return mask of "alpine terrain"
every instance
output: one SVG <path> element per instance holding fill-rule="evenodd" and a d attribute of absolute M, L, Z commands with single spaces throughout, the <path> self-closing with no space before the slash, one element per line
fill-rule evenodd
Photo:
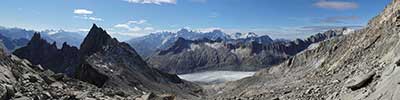
<path fill-rule="evenodd" d="M 336 38 L 331 39 L 320 43 L 318 47 L 300 53 L 279 65 L 267 68 L 258 72 L 254 76 L 237 81 L 224 84 L 223 86 L 217 86 L 216 93 L 210 98 L 227 99 L 271 99 L 276 100 L 299 99 L 310 100 L 308 99 L 347 100 L 394 100 L 399 99 L 399 65 L 399 36 L 400 0 L 393 0 L 391 4 L 385 8 L 383 12 L 371 20 L 366 28 L 357 31 L 351 34 Z"/>

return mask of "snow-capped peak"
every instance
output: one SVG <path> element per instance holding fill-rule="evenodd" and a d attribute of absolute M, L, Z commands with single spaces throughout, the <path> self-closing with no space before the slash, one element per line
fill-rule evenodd
<path fill-rule="evenodd" d="M 258 37 L 258 35 L 257 34 L 253 32 L 248 32 L 250 33 L 235 33 L 230 35 L 231 38 L 234 39 L 240 39 L 251 38 Z"/>

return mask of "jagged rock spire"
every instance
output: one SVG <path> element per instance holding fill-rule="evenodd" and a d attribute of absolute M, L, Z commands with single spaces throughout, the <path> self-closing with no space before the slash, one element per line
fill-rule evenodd
<path fill-rule="evenodd" d="M 80 52 L 81 56 L 86 56 L 96 52 L 102 48 L 102 46 L 106 45 L 108 42 L 112 40 L 111 36 L 104 30 L 96 25 L 97 24 L 93 24 L 93 25 L 88 34 L 82 43 L 80 48 L 81 48 Z"/>

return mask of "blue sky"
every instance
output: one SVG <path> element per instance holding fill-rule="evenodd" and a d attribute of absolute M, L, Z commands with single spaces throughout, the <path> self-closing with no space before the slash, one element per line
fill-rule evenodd
<path fill-rule="evenodd" d="M 370 19 L 378 14 L 391 0 L 2 0 L 0 4 L 0 12 L 2 12 L 0 20 L 0 25 L 7 27 L 17 27 L 37 30 L 54 29 L 62 29 L 72 31 L 84 31 L 89 29 L 94 22 L 104 28 L 115 36 L 123 36 L 136 37 L 159 31 L 175 31 L 182 28 L 187 28 L 199 31 L 206 31 L 214 29 L 221 29 L 227 33 L 240 32 L 255 32 L 259 34 L 268 34 L 275 38 L 291 38 L 304 37 L 329 28 L 343 26 L 356 27 L 365 26 Z"/>

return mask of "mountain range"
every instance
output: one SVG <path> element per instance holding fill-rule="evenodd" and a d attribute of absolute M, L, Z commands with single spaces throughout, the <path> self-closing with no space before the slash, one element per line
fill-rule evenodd
<path fill-rule="evenodd" d="M 56 42 L 57 47 L 61 48 L 64 42 L 66 42 L 71 45 L 75 46 L 79 46 L 80 44 L 83 40 L 83 33 L 76 32 L 72 32 L 61 30 L 46 30 L 38 32 L 38 31 L 22 29 L 23 28 L 10 28 L 0 27 L 0 37 L 8 52 L 11 52 L 18 48 L 25 46 L 34 35 L 36 33 L 40 33 L 42 38 L 50 42 Z"/>
<path fill-rule="evenodd" d="M 274 65 L 278 64 L 306 49 L 311 45 L 331 38 L 340 36 L 349 29 L 344 28 L 342 29 L 332 30 L 314 35 L 304 40 L 299 39 L 291 41 L 273 41 L 268 35 L 257 37 L 254 33 L 250 33 L 252 37 L 247 37 L 227 40 L 221 39 L 213 40 L 206 38 L 195 40 L 188 40 L 180 37 L 172 46 L 164 50 L 161 50 L 148 58 L 147 62 L 152 66 L 165 72 L 177 74 L 184 74 L 196 72 L 213 70 L 236 71 L 254 71 Z"/>
<path fill-rule="evenodd" d="M 212 40 L 220 39 L 225 40 L 238 39 L 247 40 L 251 39 L 260 38 L 259 36 L 254 33 L 246 33 L 248 34 L 237 33 L 234 35 L 230 35 L 225 33 L 220 30 L 214 30 L 210 32 L 200 32 L 190 31 L 187 29 L 181 29 L 175 33 L 173 32 L 164 32 L 152 33 L 148 35 L 141 37 L 134 38 L 130 40 L 127 41 L 131 46 L 135 48 L 142 57 L 146 58 L 150 56 L 160 50 L 164 50 L 173 45 L 173 43 L 179 39 L 179 38 L 183 38 L 189 40 L 196 40 L 206 38 Z M 273 40 L 268 36 L 264 38 L 266 39 L 257 39 L 258 41 L 267 43 Z"/>
<path fill-rule="evenodd" d="M 41 65 L 43 69 L 53 71 L 57 73 L 64 73 L 71 77 L 74 77 L 78 79 L 92 84 L 100 88 L 110 88 L 119 90 L 126 94 L 143 95 L 143 92 L 147 93 L 149 92 L 159 94 L 171 93 L 175 94 L 180 98 L 197 98 L 196 94 L 201 92 L 201 88 L 196 85 L 181 79 L 175 75 L 164 73 L 148 66 L 146 62 L 136 53 L 136 51 L 127 44 L 123 42 L 119 42 L 117 39 L 113 38 L 103 29 L 93 25 L 93 26 L 79 48 L 71 46 L 64 42 L 62 48 L 58 49 L 55 42 L 51 44 L 41 37 L 39 33 L 35 33 L 28 45 L 16 50 L 13 54 L 23 59 L 27 59 L 36 65 Z"/>

